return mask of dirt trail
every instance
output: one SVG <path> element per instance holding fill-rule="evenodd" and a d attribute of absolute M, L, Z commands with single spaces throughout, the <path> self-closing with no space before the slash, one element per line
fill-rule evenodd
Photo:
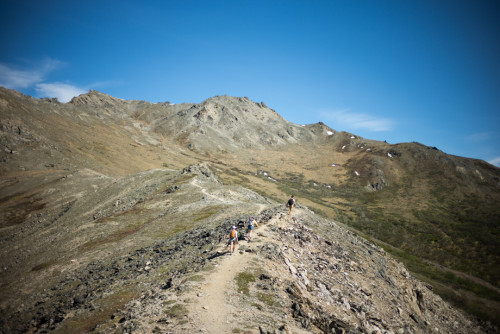
<path fill-rule="evenodd" d="M 231 256 L 229 249 L 226 245 L 221 245 L 218 251 L 221 255 L 221 259 L 215 270 L 209 275 L 208 275 L 203 283 L 195 293 L 196 303 L 191 303 L 189 313 L 191 318 L 196 322 L 197 326 L 202 332 L 211 333 L 232 333 L 237 326 L 234 319 L 241 316 L 241 312 L 232 303 L 238 296 L 236 277 L 238 274 L 248 268 L 250 260 L 256 255 L 252 252 L 240 252 L 238 248 L 253 245 L 247 241 L 239 241 L 236 251 Z M 254 241 L 258 232 L 259 244 L 267 241 L 266 234 L 269 222 L 265 224 L 260 224 L 259 228 L 254 230 Z M 250 334 L 254 331 L 246 331 Z M 256 329 L 258 333 L 258 325 Z"/>
<path fill-rule="evenodd" d="M 237 297 L 236 275 L 248 266 L 249 261 L 252 256 L 247 253 L 240 254 L 238 251 L 231 255 L 223 255 L 224 257 L 213 273 L 209 275 L 197 293 L 197 302 L 190 305 L 191 309 L 189 313 L 197 323 L 200 329 L 205 329 L 207 333 L 231 333 L 234 328 L 233 322 L 237 311 L 231 303 L 232 299 Z"/>
<path fill-rule="evenodd" d="M 246 333 L 259 333 L 259 324 L 255 322 L 252 316 L 252 305 L 241 306 L 241 298 L 245 297 L 238 291 L 237 282 L 237 275 L 250 267 L 252 259 L 258 256 L 255 251 L 247 252 L 242 250 L 254 249 L 268 242 L 273 242 L 269 236 L 269 224 L 278 225 L 283 223 L 278 217 L 274 217 L 269 221 L 260 223 L 258 228 L 254 229 L 252 241 L 240 240 L 235 252 L 231 255 L 226 244 L 220 245 L 218 250 L 219 260 L 214 270 L 207 275 L 202 283 L 186 296 L 192 301 L 188 305 L 189 322 L 201 333 L 233 333 L 237 329 Z M 182 333 L 192 332 L 192 328 L 183 328 Z M 241 323 L 247 324 L 243 330 Z"/>
<path fill-rule="evenodd" d="M 238 291 L 237 282 L 237 275 L 252 266 L 257 260 L 260 265 L 265 265 L 254 250 L 267 242 L 275 242 L 269 227 L 270 225 L 279 226 L 285 225 L 288 218 L 284 215 L 278 215 L 266 222 L 261 222 L 253 233 L 252 243 L 245 240 L 240 241 L 237 250 L 231 255 L 226 245 L 220 245 L 218 250 L 219 260 L 213 271 L 206 275 L 203 282 L 184 297 L 189 298 L 188 309 L 190 328 L 183 327 L 182 333 L 192 333 L 195 327 L 195 332 L 208 333 L 231 333 L 238 332 L 247 334 L 258 333 L 260 323 L 256 320 L 254 307 L 244 300 L 244 294 Z M 308 333 L 293 326 L 289 326 L 290 333 Z M 243 249 L 252 251 L 246 253 Z"/>

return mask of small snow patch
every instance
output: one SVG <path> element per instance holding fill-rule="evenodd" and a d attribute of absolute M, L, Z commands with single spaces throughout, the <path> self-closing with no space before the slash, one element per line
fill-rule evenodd
<path fill-rule="evenodd" d="M 354 171 L 357 176 L 360 176 L 360 174 L 356 171 Z"/>
<path fill-rule="evenodd" d="M 269 176 L 268 175 L 268 179 L 274 182 L 276 182 L 278 181 L 273 178 Z"/>
<path fill-rule="evenodd" d="M 352 139 L 353 139 L 357 138 L 354 136 L 349 137 Z"/>
<path fill-rule="evenodd" d="M 337 167 L 338 165 L 337 166 L 334 162 L 332 165 L 331 163 L 331 167 Z"/>
<path fill-rule="evenodd" d="M 371 152 L 371 149 L 369 148 L 365 150 L 368 152 Z"/>
<path fill-rule="evenodd" d="M 331 136 L 335 133 L 331 131 L 327 131 L 327 135 Z"/>
<path fill-rule="evenodd" d="M 342 150 L 344 150 L 346 146 L 345 144 L 342 148 Z"/>
<path fill-rule="evenodd" d="M 387 153 L 387 156 L 390 158 L 392 158 L 392 155 L 389 153 Z"/>

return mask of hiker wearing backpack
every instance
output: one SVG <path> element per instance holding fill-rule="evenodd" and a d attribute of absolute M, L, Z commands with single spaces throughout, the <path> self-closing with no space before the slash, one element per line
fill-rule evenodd
<path fill-rule="evenodd" d="M 295 207 L 296 201 L 295 203 L 294 195 L 291 195 L 291 197 L 288 201 L 287 203 L 287 207 L 289 207 L 289 216 L 293 215 L 292 214 L 293 208 Z"/>
<path fill-rule="evenodd" d="M 258 225 L 254 218 L 255 217 L 251 217 L 248 222 L 248 240 L 250 243 L 252 236 L 252 232 L 256 226 L 257 228 L 258 226 Z"/>
<path fill-rule="evenodd" d="M 236 230 L 236 226 L 233 226 L 229 236 L 229 244 L 231 256 L 233 254 L 236 248 L 236 244 L 238 243 L 238 233 Z"/>

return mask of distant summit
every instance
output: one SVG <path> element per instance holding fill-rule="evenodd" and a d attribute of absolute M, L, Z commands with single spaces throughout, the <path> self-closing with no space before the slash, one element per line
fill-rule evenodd
<path fill-rule="evenodd" d="M 110 96 L 110 95 L 94 90 L 90 90 L 88 93 L 82 94 L 73 98 L 68 104 L 76 106 L 85 106 L 95 108 L 105 108 L 109 110 L 114 108 L 115 109 L 121 109 L 123 108 L 127 109 L 127 106 L 137 101 L 129 101 Z"/>
<path fill-rule="evenodd" d="M 326 136 L 328 131 L 333 134 L 333 130 L 322 124 L 322 133 L 318 133 L 318 126 L 300 126 L 287 121 L 275 111 L 266 106 L 264 102 L 257 103 L 245 97 L 232 97 L 225 95 L 210 98 L 199 104 L 163 105 L 164 113 L 158 114 L 158 118 L 153 119 L 145 113 L 137 114 L 137 118 L 149 122 L 153 131 L 163 136 L 172 137 L 180 144 L 201 152 L 228 152 L 244 148 L 253 148 L 262 149 L 268 146 L 295 144 L 302 142 L 311 142 L 319 136 Z"/>

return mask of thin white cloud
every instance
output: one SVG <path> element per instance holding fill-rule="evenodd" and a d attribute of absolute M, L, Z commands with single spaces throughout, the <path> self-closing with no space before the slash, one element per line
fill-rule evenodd
<path fill-rule="evenodd" d="M 379 132 L 388 131 L 392 130 L 394 126 L 394 122 L 390 119 L 376 117 L 368 114 L 362 113 L 358 113 L 350 112 L 347 108 L 346 110 L 328 111 L 323 111 L 321 115 L 334 123 L 334 127 L 339 128 L 346 128 L 355 130 L 358 129 L 365 129 L 371 131 Z"/>
<path fill-rule="evenodd" d="M 50 73 L 64 65 L 61 61 L 48 58 L 27 69 L 0 63 L 0 85 L 12 89 L 26 89 L 34 87 L 37 97 L 55 97 L 62 102 L 68 102 L 75 96 L 85 93 L 86 89 L 65 83 L 55 82 L 46 82 L 46 78 Z"/>
<path fill-rule="evenodd" d="M 74 97 L 86 93 L 86 90 L 75 86 L 63 83 L 40 83 L 35 86 L 36 93 L 40 97 L 57 97 L 60 102 L 68 102 Z"/>
<path fill-rule="evenodd" d="M 479 133 L 475 133 L 467 136 L 466 139 L 474 143 L 479 143 L 487 141 L 491 139 L 492 137 L 492 133 L 490 132 L 481 132 Z"/>
<path fill-rule="evenodd" d="M 9 88 L 13 89 L 26 88 L 31 86 L 43 80 L 43 74 L 39 71 L 19 70 L 10 68 L 4 64 L 0 64 L 0 85 Z"/>
<path fill-rule="evenodd" d="M 498 157 L 496 157 L 488 161 L 489 163 L 498 167 L 500 167 L 500 156 Z"/>
<path fill-rule="evenodd" d="M 1 63 L 0 64 L 0 85 L 12 89 L 18 89 L 27 88 L 43 81 L 48 74 L 62 65 L 62 62 L 52 59 L 45 59 L 33 68 L 29 69 L 23 69 Z"/>

